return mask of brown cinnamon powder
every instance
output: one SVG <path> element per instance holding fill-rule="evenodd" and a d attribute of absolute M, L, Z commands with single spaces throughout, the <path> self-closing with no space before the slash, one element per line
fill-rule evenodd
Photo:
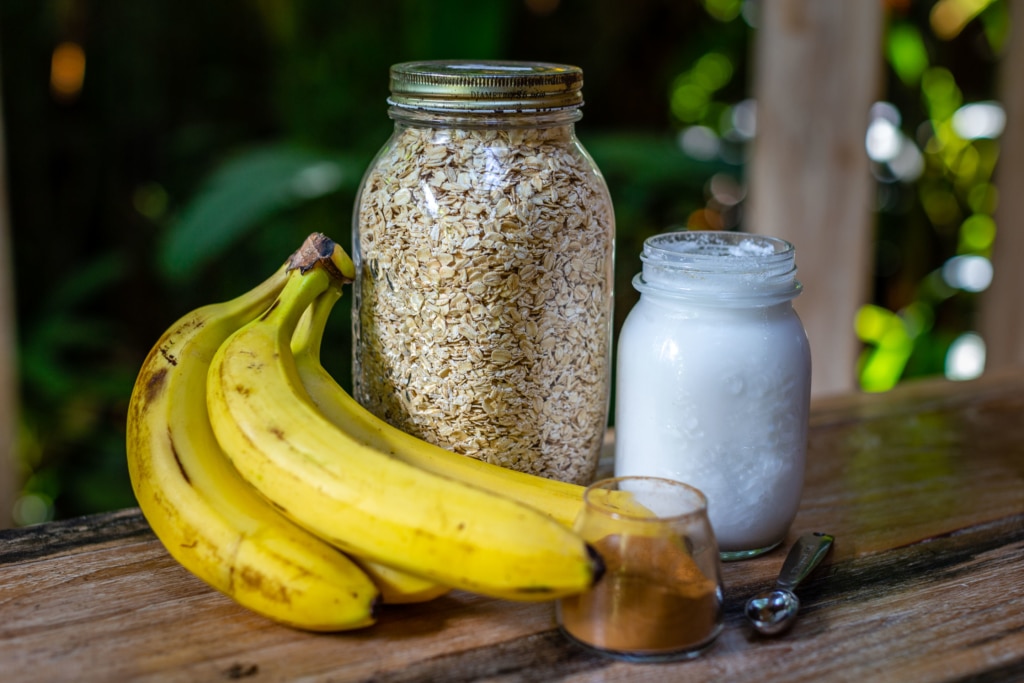
<path fill-rule="evenodd" d="M 720 624 L 721 599 L 716 578 L 705 576 L 678 538 L 610 535 L 593 544 L 605 559 L 607 571 L 599 583 L 588 593 L 563 599 L 560 606 L 562 626 L 573 638 L 597 648 L 640 654 L 667 653 L 695 648 L 711 640 Z"/>

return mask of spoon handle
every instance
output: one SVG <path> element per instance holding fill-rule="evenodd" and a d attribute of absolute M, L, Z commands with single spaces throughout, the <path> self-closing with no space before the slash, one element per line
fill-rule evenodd
<path fill-rule="evenodd" d="M 791 591 L 808 576 L 829 551 L 834 540 L 832 535 L 819 532 L 813 532 L 802 535 L 794 545 L 784 562 L 777 581 L 777 586 Z"/>

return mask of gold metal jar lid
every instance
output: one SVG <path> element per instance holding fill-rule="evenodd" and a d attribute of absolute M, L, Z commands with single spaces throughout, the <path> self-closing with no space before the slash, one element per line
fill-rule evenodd
<path fill-rule="evenodd" d="M 434 111 L 469 112 L 536 112 L 579 108 L 583 103 L 581 88 L 583 81 L 582 70 L 576 66 L 539 62 L 442 60 L 398 63 L 390 68 L 391 97 L 387 101 L 394 107 Z"/>

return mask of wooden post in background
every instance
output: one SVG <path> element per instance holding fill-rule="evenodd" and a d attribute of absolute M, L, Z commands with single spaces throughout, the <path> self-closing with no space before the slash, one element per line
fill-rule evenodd
<path fill-rule="evenodd" d="M 763 0 L 756 35 L 753 93 L 757 103 L 757 125 L 749 183 L 750 193 L 744 230 L 788 239 L 797 246 L 798 277 L 805 287 L 795 304 L 810 337 L 813 365 L 812 393 L 819 395 L 855 389 L 856 358 L 860 347 L 853 325 L 857 309 L 868 300 L 873 269 L 874 185 L 864 144 L 871 105 L 879 98 L 881 83 L 883 13 L 881 1 L 825 2 L 818 0 Z"/>
<path fill-rule="evenodd" d="M 18 432 L 15 315 L 13 287 L 14 281 L 11 256 L 6 167 L 6 152 L 2 100 L 0 96 L 0 529 L 12 526 L 13 507 L 18 488 L 18 480 L 15 453 Z"/>
<path fill-rule="evenodd" d="M 1000 142 L 1000 155 L 995 174 L 995 183 L 999 193 L 999 202 L 994 216 L 997 228 L 993 251 L 993 280 L 989 289 L 982 295 L 978 329 L 986 345 L 986 371 L 997 370 L 1014 365 L 1024 365 L 1024 268 L 1020 265 L 1024 252 L 1024 75 L 1024 7 L 1019 3 L 1008 3 L 1011 19 L 1009 43 L 1000 68 L 999 96 L 1005 109 L 1007 123 Z"/>

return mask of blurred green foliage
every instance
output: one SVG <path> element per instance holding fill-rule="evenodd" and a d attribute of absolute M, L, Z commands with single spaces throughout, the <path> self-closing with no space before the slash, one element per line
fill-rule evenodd
<path fill-rule="evenodd" d="M 616 320 L 620 323 L 636 299 L 630 283 L 644 238 L 683 225 L 736 228 L 741 216 L 745 140 L 734 135 L 736 106 L 749 97 L 748 61 L 758 3 L 739 0 L 495 0 L 378 0 L 372 3 L 325 0 L 147 0 L 139 3 L 96 0 L 5 0 L 0 5 L 0 42 L 20 356 L 24 495 L 20 522 L 64 517 L 133 505 L 124 459 L 124 416 L 135 373 L 151 344 L 174 319 L 200 304 L 233 296 L 258 281 L 315 229 L 349 245 L 352 204 L 361 173 L 392 129 L 386 111 L 388 65 L 413 58 L 509 58 L 575 63 L 584 69 L 586 107 L 577 131 L 607 177 L 617 212 Z M 972 140 L 977 156 L 971 183 L 963 183 L 964 154 L 951 155 L 949 144 L 927 154 L 927 169 L 918 183 L 881 178 L 876 302 L 864 313 L 865 370 L 882 365 L 884 379 L 941 371 L 941 349 L 969 324 L 971 303 L 955 296 L 927 298 L 925 284 L 944 259 L 965 249 L 984 252 L 988 206 L 978 189 L 990 176 L 995 150 Z M 928 29 L 928 4 L 894 3 L 886 49 L 892 103 L 903 113 L 902 126 L 913 139 L 921 123 L 942 131 L 955 93 L 964 101 L 991 97 L 991 69 L 1003 3 L 994 3 L 955 40 L 938 40 Z M 65 43 L 82 47 L 86 65 L 80 90 L 56 91 L 50 81 L 56 47 Z M 345 386 L 349 383 L 349 320 L 341 305 L 329 329 L 327 366 Z M 712 154 L 685 153 L 678 141 L 686 130 L 702 131 L 717 143 Z M 878 363 L 884 330 L 902 329 L 897 365 Z M 725 206 L 710 188 L 715 177 L 734 195 Z M 932 193 L 957 207 L 947 218 Z"/>
<path fill-rule="evenodd" d="M 887 391 L 904 378 L 949 372 L 950 350 L 958 340 L 976 338 L 971 332 L 978 293 L 959 285 L 943 271 L 959 256 L 990 256 L 995 234 L 994 212 L 997 199 L 992 177 L 998 157 L 998 141 L 984 135 L 970 139 L 953 121 L 964 104 L 995 98 L 995 63 L 1010 30 L 1006 3 L 987 0 L 970 4 L 973 13 L 952 24 L 940 22 L 939 6 L 963 8 L 967 5 L 942 0 L 936 3 L 906 3 L 905 12 L 890 17 L 885 43 L 886 62 L 889 68 L 887 99 L 898 114 L 895 124 L 903 138 L 901 147 L 918 155 L 920 168 L 900 174 L 900 159 L 875 165 L 879 181 L 875 267 L 875 301 L 858 312 L 855 328 L 865 347 L 858 366 L 861 387 L 868 391 Z"/>

